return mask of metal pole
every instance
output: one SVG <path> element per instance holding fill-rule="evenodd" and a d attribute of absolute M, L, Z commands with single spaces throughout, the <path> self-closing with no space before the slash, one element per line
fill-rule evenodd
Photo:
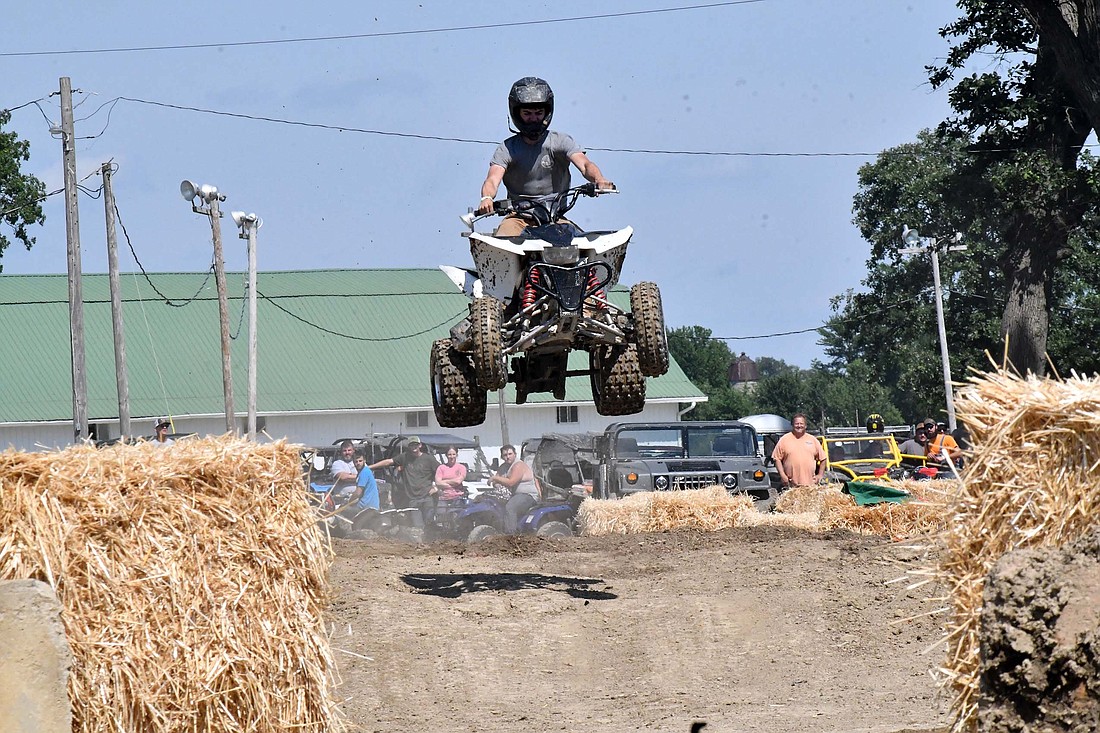
<path fill-rule="evenodd" d="M 247 428 L 249 440 L 255 440 L 257 419 L 256 413 L 257 403 L 257 288 L 256 255 L 257 223 L 253 220 L 248 226 L 248 405 Z"/>
<path fill-rule="evenodd" d="M 122 313 L 117 251 L 117 240 L 114 215 L 115 203 L 112 185 L 112 162 L 105 162 L 101 168 L 104 190 L 110 296 L 111 300 L 112 328 L 114 340 L 114 351 L 116 366 L 116 382 L 118 397 L 120 435 L 125 441 L 132 437 L 131 430 L 127 371 L 125 350 L 124 325 Z"/>
<path fill-rule="evenodd" d="M 81 253 L 80 248 L 75 140 L 70 77 L 60 77 L 60 85 L 66 225 L 69 308 L 70 320 L 74 439 L 78 443 L 89 436 L 87 408 L 87 381 L 85 367 L 84 319 L 83 314 Z"/>
<path fill-rule="evenodd" d="M 507 421 L 505 406 L 506 407 L 505 391 L 503 388 L 498 391 L 498 402 L 500 417 L 501 433 L 502 445 L 510 444 Z"/>
<path fill-rule="evenodd" d="M 224 268 L 220 219 L 219 197 L 215 195 L 209 205 L 209 216 L 213 238 L 215 276 L 219 308 L 222 360 L 222 365 L 226 432 L 236 434 L 230 349 L 228 303 Z"/>
<path fill-rule="evenodd" d="M 947 345 L 946 331 L 943 311 L 937 243 L 935 239 L 930 239 L 929 246 L 932 261 L 936 308 L 943 375 L 948 419 L 948 429 L 953 432 L 956 427 L 956 422 L 952 391 L 950 360 Z"/>

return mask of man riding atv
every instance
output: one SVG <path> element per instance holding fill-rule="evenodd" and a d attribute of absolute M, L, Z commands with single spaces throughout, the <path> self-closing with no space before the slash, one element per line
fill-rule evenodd
<path fill-rule="evenodd" d="M 488 174 L 481 188 L 482 197 L 477 208 L 478 216 L 492 213 L 494 200 L 502 180 L 510 198 L 561 193 L 570 188 L 569 163 L 574 164 L 584 177 L 602 191 L 614 189 L 614 184 L 605 178 L 597 165 L 591 161 L 570 135 L 548 130 L 554 111 L 554 95 L 549 85 L 538 77 L 525 77 L 512 84 L 508 99 L 510 118 L 518 133 L 499 144 L 491 160 Z M 528 220 L 519 214 L 509 214 L 495 230 L 496 236 L 517 236 L 526 227 Z"/>
<path fill-rule="evenodd" d="M 609 294 L 618 281 L 633 230 L 583 231 L 564 217 L 579 199 L 617 192 L 570 136 L 548 130 L 553 113 L 553 93 L 543 80 L 530 77 L 515 82 L 509 96 L 509 113 L 518 134 L 504 141 L 493 156 L 477 210 L 461 217 L 467 225 L 474 268 L 440 267 L 471 299 L 469 316 L 450 329 L 450 337 L 434 342 L 429 358 L 434 412 L 441 427 L 463 427 L 482 423 L 485 417 L 487 393 L 514 383 L 516 404 L 523 404 L 531 393 L 552 393 L 556 399 L 565 400 L 567 376 L 590 376 L 595 408 L 600 415 L 623 415 L 639 413 L 645 405 L 645 379 L 667 373 L 669 360 L 660 293 L 655 282 L 638 282 L 630 289 L 629 310 Z M 506 218 L 492 234 L 474 230 L 476 220 L 495 214 Z M 569 353 L 582 350 L 588 354 L 589 369 L 569 368 Z M 570 188 L 570 164 L 575 165 L 590 183 Z M 493 200 L 502 181 L 510 198 Z"/>

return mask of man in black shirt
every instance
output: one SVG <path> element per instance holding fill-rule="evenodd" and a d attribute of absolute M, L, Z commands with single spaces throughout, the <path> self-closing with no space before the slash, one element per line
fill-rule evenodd
<path fill-rule="evenodd" d="M 389 466 L 395 466 L 399 476 L 393 494 L 393 503 L 398 508 L 419 508 L 426 525 L 431 523 L 434 515 L 438 490 L 434 484 L 435 473 L 439 464 L 437 460 L 424 450 L 424 446 L 418 437 L 412 436 L 408 438 L 405 450 L 392 458 L 384 459 L 369 466 L 372 471 Z"/>

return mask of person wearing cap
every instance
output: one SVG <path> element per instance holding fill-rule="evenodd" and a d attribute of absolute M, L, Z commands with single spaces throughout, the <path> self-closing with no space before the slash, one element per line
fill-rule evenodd
<path fill-rule="evenodd" d="M 165 447 L 173 444 L 174 440 L 168 436 L 168 431 L 171 425 L 170 419 L 165 417 L 155 419 L 154 426 L 154 437 L 152 442 L 158 446 Z"/>
<path fill-rule="evenodd" d="M 943 463 L 943 455 L 945 449 L 952 463 L 957 463 L 962 456 L 962 451 L 953 437 L 944 431 L 940 431 L 939 426 L 933 418 L 926 418 L 923 425 L 928 437 L 928 442 L 926 446 L 926 456 L 931 460 Z"/>
<path fill-rule="evenodd" d="M 917 460 L 917 457 L 924 458 L 926 454 L 926 448 L 928 440 L 928 435 L 923 425 L 918 425 L 915 431 L 914 436 L 903 442 L 899 447 L 899 451 L 902 455 L 902 463 L 916 463 L 923 466 L 924 460 Z"/>
<path fill-rule="evenodd" d="M 392 457 L 374 463 L 369 466 L 372 472 L 380 468 L 394 466 L 398 472 L 398 481 L 392 494 L 393 503 L 398 509 L 409 508 L 419 508 L 426 524 L 433 520 L 438 491 L 434 482 L 438 462 L 426 452 L 420 439 L 416 436 L 411 436 L 407 439 L 405 450 Z"/>

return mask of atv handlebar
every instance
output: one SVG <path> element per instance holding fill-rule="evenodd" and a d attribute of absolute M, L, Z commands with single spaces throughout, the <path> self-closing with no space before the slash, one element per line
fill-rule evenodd
<path fill-rule="evenodd" d="M 546 224 L 562 216 L 573 207 L 580 196 L 596 197 L 603 194 L 620 193 L 613 183 L 611 188 L 605 189 L 597 188 L 595 183 L 590 182 L 562 192 L 531 197 L 501 199 L 493 201 L 493 211 L 482 215 L 473 215 L 473 211 L 461 217 L 464 222 L 472 228 L 474 222 L 490 216 L 503 216 L 511 214 L 528 215 L 537 220 L 545 219 Z"/>

